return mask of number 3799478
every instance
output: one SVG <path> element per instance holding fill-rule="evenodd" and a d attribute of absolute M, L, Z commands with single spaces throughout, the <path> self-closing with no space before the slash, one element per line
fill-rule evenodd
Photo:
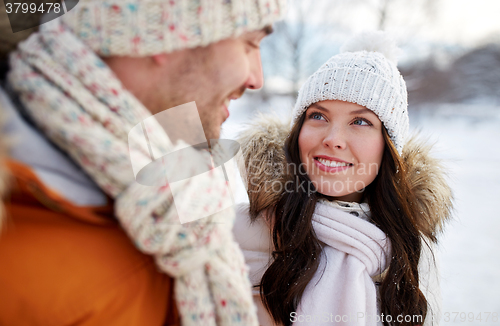
<path fill-rule="evenodd" d="M 445 312 L 443 316 L 443 322 L 471 322 L 478 323 L 485 322 L 483 323 L 490 322 L 498 322 L 499 320 L 498 312 L 481 312 L 477 313 L 473 312 Z"/>
<path fill-rule="evenodd" d="M 60 13 L 62 9 L 61 4 L 57 2 L 55 3 L 40 3 L 38 6 L 37 3 L 31 3 L 24 2 L 20 3 L 6 3 L 6 11 L 8 14 L 13 13 L 49 13 L 51 12 Z"/>

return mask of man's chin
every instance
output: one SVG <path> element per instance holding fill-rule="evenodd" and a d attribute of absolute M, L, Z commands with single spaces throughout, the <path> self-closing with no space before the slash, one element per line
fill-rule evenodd
<path fill-rule="evenodd" d="M 215 140 L 220 138 L 220 127 L 219 130 L 216 131 L 216 130 L 211 131 L 205 134 L 208 141 L 212 140 L 210 139 L 215 139 Z"/>

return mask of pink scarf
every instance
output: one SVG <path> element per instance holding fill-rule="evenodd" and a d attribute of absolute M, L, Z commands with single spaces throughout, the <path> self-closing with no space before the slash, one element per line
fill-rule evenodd
<path fill-rule="evenodd" d="M 390 262 L 390 241 L 380 229 L 370 222 L 352 215 L 338 208 L 338 203 L 324 202 L 317 202 L 313 218 L 313 227 L 318 237 L 325 245 L 323 249 L 319 268 L 305 290 L 295 316 L 294 325 L 314 325 L 342 323 L 352 325 L 377 325 L 377 289 L 371 277 L 378 275 L 384 271 Z"/>

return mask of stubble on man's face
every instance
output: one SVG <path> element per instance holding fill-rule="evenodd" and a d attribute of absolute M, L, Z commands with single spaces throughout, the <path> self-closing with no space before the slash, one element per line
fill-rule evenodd
<path fill-rule="evenodd" d="M 215 49 L 213 45 L 208 47 L 186 50 L 179 65 L 167 77 L 164 85 L 157 85 L 158 101 L 150 105 L 156 109 L 151 110 L 154 114 L 173 107 L 190 102 L 195 101 L 198 109 L 200 119 L 207 139 L 219 139 L 221 126 L 226 117 L 223 108 L 224 101 L 231 95 L 235 97 L 240 97 L 246 89 L 243 78 L 234 73 L 233 64 L 225 62 L 224 58 L 219 55 L 221 49 Z M 182 117 L 188 120 L 192 117 Z"/>

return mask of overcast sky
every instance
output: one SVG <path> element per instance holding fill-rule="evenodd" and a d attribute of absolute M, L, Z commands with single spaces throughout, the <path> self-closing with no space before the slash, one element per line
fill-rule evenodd
<path fill-rule="evenodd" d="M 495 34 L 496 40 L 500 43 L 500 0 L 439 0 L 435 2 L 432 20 L 426 11 L 422 10 L 424 0 L 391 1 L 391 9 L 388 13 L 386 29 L 400 39 L 424 38 L 426 40 L 438 41 L 446 43 L 456 43 L 468 46 L 474 46 L 487 41 L 492 41 Z M 332 22 L 338 26 L 344 26 L 353 32 L 377 29 L 380 17 L 379 12 L 380 0 L 324 0 L 316 2 L 318 10 L 312 14 L 310 19 L 305 19 L 310 23 Z M 323 8 L 328 8 L 328 4 L 332 4 L 335 10 L 330 12 L 324 10 Z"/>
<path fill-rule="evenodd" d="M 438 13 L 438 25 L 436 31 L 438 36 L 450 41 L 455 41 L 458 43 L 472 43 L 481 42 L 484 38 L 492 36 L 495 32 L 498 38 L 500 35 L 500 0 L 442 0 Z M 500 39 L 496 39 L 500 42 Z"/>

